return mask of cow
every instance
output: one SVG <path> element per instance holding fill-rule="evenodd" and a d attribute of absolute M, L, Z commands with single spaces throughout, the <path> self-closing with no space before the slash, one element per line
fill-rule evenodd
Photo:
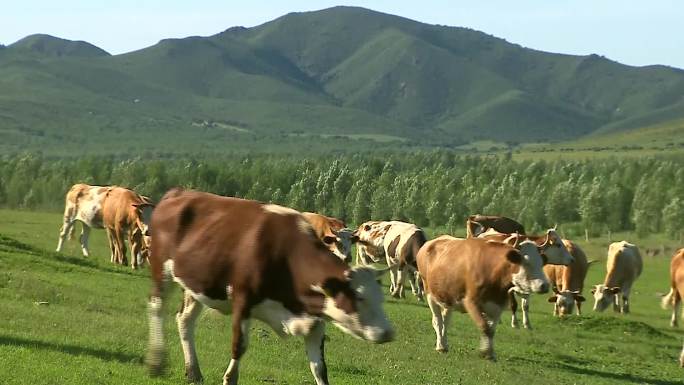
<path fill-rule="evenodd" d="M 607 264 L 607 272 L 603 284 L 595 285 L 592 291 L 595 301 L 593 311 L 603 311 L 612 303 L 615 312 L 620 312 L 624 314 L 629 313 L 629 297 L 632 286 L 634 282 L 641 274 L 643 267 L 643 263 L 639 250 L 636 246 L 625 241 L 615 242 L 609 245 Z"/>
<path fill-rule="evenodd" d="M 74 184 L 66 195 L 63 222 L 56 251 L 60 252 L 67 237 L 72 238 L 75 228 L 75 220 L 83 223 L 80 241 L 83 255 L 88 257 L 90 253 L 88 243 L 91 228 L 102 228 L 106 230 L 110 248 L 110 261 L 117 263 L 127 264 L 126 250 L 123 238 L 127 235 L 132 256 L 131 261 L 131 267 L 137 268 L 142 256 L 146 241 L 145 236 L 148 232 L 148 225 L 154 205 L 145 197 L 139 195 L 133 191 L 122 187 L 114 186 L 92 186 L 85 184 Z"/>
<path fill-rule="evenodd" d="M 328 248 L 337 256 L 348 264 L 351 263 L 351 254 L 352 244 L 359 240 L 354 236 L 352 230 L 348 229 L 343 221 L 339 219 L 315 213 L 307 212 L 303 212 L 302 215 L 311 225 L 318 238 L 325 243 Z"/>
<path fill-rule="evenodd" d="M 427 240 L 424 231 L 414 224 L 398 221 L 369 221 L 361 224 L 354 234 L 358 239 L 357 244 L 357 264 L 368 265 L 371 261 L 379 262 L 383 256 L 390 270 L 390 294 L 396 298 L 404 298 L 404 281 L 408 275 L 412 291 L 418 300 L 422 300 L 422 289 L 418 278 L 415 257 L 421 247 Z"/>
<path fill-rule="evenodd" d="M 163 321 L 163 306 L 168 281 L 175 280 L 184 290 L 183 305 L 176 318 L 185 360 L 186 376 L 190 382 L 202 382 L 202 377 L 195 350 L 194 333 L 196 321 L 204 305 L 226 314 L 232 314 L 232 349 L 231 360 L 223 378 L 224 385 L 237 385 L 239 363 L 247 348 L 250 319 L 257 319 L 269 325 L 279 336 L 294 335 L 304 336 L 311 371 L 317 385 L 328 384 L 326 364 L 324 360 L 324 321 L 329 320 L 347 334 L 376 343 L 392 341 L 394 332 L 382 308 L 383 296 L 381 288 L 376 281 L 383 272 L 369 267 L 350 267 L 331 252 L 317 239 L 311 226 L 299 212 L 282 206 L 188 190 L 175 189 L 166 193 L 154 211 L 150 228 L 152 240 L 149 263 L 153 283 L 148 308 L 150 334 L 147 363 L 153 375 L 161 372 L 164 354 Z"/>
<path fill-rule="evenodd" d="M 512 219 L 507 217 L 499 216 L 471 215 L 466 219 L 466 237 L 469 238 L 476 237 L 480 234 L 485 232 L 490 229 L 493 229 L 498 232 L 511 234 L 515 233 L 522 234 L 526 234 L 525 230 L 523 225 Z"/>
<path fill-rule="evenodd" d="M 496 326 L 509 297 L 509 291 L 514 290 L 523 293 L 548 293 L 549 283 L 542 270 L 543 260 L 535 243 L 514 235 L 502 242 L 477 238 L 461 239 L 445 235 L 428 242 L 422 247 L 417 256 L 418 269 L 422 278 L 428 304 L 432 314 L 432 324 L 436 334 L 436 350 L 440 352 L 448 352 L 447 335 L 446 330 L 452 309 L 468 313 L 481 332 L 480 353 L 484 358 L 495 360 L 493 341 Z"/>
<path fill-rule="evenodd" d="M 572 314 L 574 308 L 576 305 L 576 314 L 581 316 L 581 304 L 586 300 L 581 294 L 588 269 L 594 261 L 587 261 L 586 255 L 580 247 L 575 243 L 566 239 L 562 239 L 563 243 L 570 253 L 574 258 L 573 262 L 567 266 L 557 265 L 545 265 L 544 270 L 552 285 L 554 295 L 548 298 L 548 302 L 554 304 L 554 309 L 553 314 L 560 317 Z"/>
<path fill-rule="evenodd" d="M 544 235 L 518 235 L 524 240 L 530 240 L 536 244 L 544 260 L 544 264 L 561 265 L 567 265 L 572 263 L 574 259 L 572 255 L 567 249 L 555 229 L 548 229 Z M 516 294 L 521 297 L 523 321 L 523 327 L 527 329 L 531 329 L 531 324 L 529 318 L 529 293 L 519 293 L 514 290 L 509 292 L 509 301 L 511 313 L 511 326 L 516 328 L 520 325 L 517 316 L 518 301 L 515 297 Z M 479 238 L 500 241 L 507 239 L 512 234 L 504 234 L 492 229 L 490 229 L 476 237 Z"/>

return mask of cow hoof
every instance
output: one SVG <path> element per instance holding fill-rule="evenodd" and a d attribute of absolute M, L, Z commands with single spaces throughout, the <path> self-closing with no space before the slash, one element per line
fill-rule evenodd
<path fill-rule="evenodd" d="M 523 325 L 524 329 L 531 330 L 532 330 L 532 326 L 528 324 L 527 325 Z"/>
<path fill-rule="evenodd" d="M 436 347 L 436 349 L 435 350 L 440 353 L 447 353 L 448 351 L 448 347 Z"/>
<path fill-rule="evenodd" d="M 186 379 L 188 383 L 199 384 L 203 382 L 203 377 L 199 369 L 192 369 L 186 368 Z"/>
<path fill-rule="evenodd" d="M 490 351 L 480 351 L 480 357 L 488 360 L 494 362 L 496 362 L 496 358 L 494 352 Z"/>
<path fill-rule="evenodd" d="M 520 326 L 518 322 L 511 322 L 511 327 L 514 328 L 518 329 Z"/>

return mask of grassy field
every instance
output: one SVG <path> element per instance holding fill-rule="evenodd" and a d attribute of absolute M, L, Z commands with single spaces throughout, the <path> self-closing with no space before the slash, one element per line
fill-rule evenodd
<path fill-rule="evenodd" d="M 590 304 L 585 305 L 586 315 L 560 320 L 553 318 L 545 296 L 533 296 L 530 317 L 535 330 L 513 329 L 509 326 L 510 312 L 504 312 L 504 322 L 498 327 L 495 345 L 499 360 L 495 364 L 479 359 L 477 353 L 478 333 L 468 316 L 455 314 L 449 329 L 451 351 L 445 355 L 433 351 L 435 340 L 427 307 L 412 298 L 400 301 L 388 299 L 385 308 L 397 331 L 397 339 L 390 344 L 374 345 L 353 339 L 330 326 L 326 353 L 331 382 L 335 384 L 621 384 L 681 384 L 683 372 L 675 362 L 681 347 L 682 331 L 668 328 L 669 313 L 659 308 L 659 294 L 668 291 L 669 252 L 666 256 L 646 257 L 644 273 L 634 287 L 631 315 L 593 314 Z M 179 294 L 177 288 L 168 302 L 166 330 L 169 364 L 169 371 L 160 378 L 149 378 L 142 363 L 147 340 L 146 301 L 150 282 L 147 270 L 135 271 L 109 263 L 104 234 L 100 230 L 92 233 L 92 257 L 80 257 L 76 241 L 68 242 L 64 254 L 54 254 L 61 214 L 0 210 L 0 384 L 176 384 L 184 382 L 182 355 L 171 314 L 178 308 Z M 250 347 L 241 364 L 241 384 L 312 384 L 302 340 L 297 338 L 281 339 L 257 321 L 252 327 Z M 206 383 L 219 384 L 228 363 L 230 346 L 229 318 L 207 311 L 202 315 L 197 331 L 198 352 Z M 606 239 L 595 239 L 590 243 L 580 242 L 591 259 L 605 260 Z M 633 241 L 644 248 L 675 247 L 679 245 L 655 237 Z M 605 263 L 597 263 L 589 272 L 587 286 L 600 282 L 605 271 Z M 590 298 L 588 286 L 584 294 Z"/>

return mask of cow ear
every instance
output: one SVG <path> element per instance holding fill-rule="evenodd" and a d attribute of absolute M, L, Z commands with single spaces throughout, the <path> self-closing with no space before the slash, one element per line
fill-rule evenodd
<path fill-rule="evenodd" d="M 555 303 L 557 301 L 557 297 L 556 296 L 552 296 L 547 299 L 547 302 L 551 303 Z"/>
<path fill-rule="evenodd" d="M 591 293 L 594 294 L 596 293 L 597 289 L 596 287 L 595 287 L 591 289 Z"/>
<path fill-rule="evenodd" d="M 520 238 L 518 234 L 517 233 L 510 236 L 504 240 L 504 243 L 508 244 L 508 245 L 513 247 L 517 249 L 519 245 L 519 242 Z"/>
<path fill-rule="evenodd" d="M 518 250 L 509 250 L 509 251 L 506 255 L 507 260 L 512 263 L 515 264 L 521 264 L 522 262 L 522 256 Z"/>
<path fill-rule="evenodd" d="M 575 300 L 578 302 L 583 302 L 587 299 L 581 295 L 577 294 L 576 296 L 575 294 Z"/>
<path fill-rule="evenodd" d="M 356 243 L 359 242 L 360 239 L 358 235 L 352 235 L 350 239 L 350 240 L 352 243 Z"/>
<path fill-rule="evenodd" d="M 334 236 L 327 235 L 323 237 L 323 242 L 328 245 L 332 244 L 338 241 L 338 237 Z"/>

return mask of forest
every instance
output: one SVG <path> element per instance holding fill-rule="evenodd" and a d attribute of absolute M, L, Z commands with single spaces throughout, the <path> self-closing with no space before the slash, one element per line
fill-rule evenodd
<path fill-rule="evenodd" d="M 565 235 L 595 235 L 628 230 L 639 234 L 662 233 L 673 239 L 681 239 L 684 226 L 684 160 L 676 157 L 665 158 L 653 157 L 637 159 L 616 158 L 596 160 L 514 161 L 510 155 L 492 156 L 474 156 L 442 150 L 409 153 L 377 153 L 369 155 L 344 155 L 311 157 L 274 155 L 228 155 L 218 158 L 119 159 L 111 156 L 94 156 L 75 158 L 52 158 L 36 152 L 0 157 L 0 207 L 57 211 L 63 210 L 65 194 L 72 184 L 80 182 L 96 185 L 118 185 L 128 187 L 157 201 L 167 189 L 177 186 L 284 205 L 303 211 L 314 211 L 344 219 L 351 226 L 372 219 L 398 219 L 453 233 L 462 229 L 466 216 L 476 213 L 503 215 L 518 219 L 532 232 L 560 224 Z"/>

